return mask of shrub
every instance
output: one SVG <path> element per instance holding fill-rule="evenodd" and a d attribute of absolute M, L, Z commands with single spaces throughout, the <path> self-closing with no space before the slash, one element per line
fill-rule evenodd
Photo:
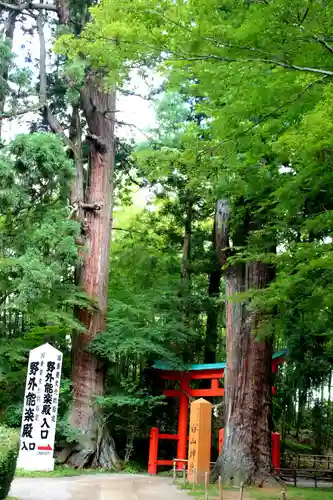
<path fill-rule="evenodd" d="M 19 446 L 19 437 L 17 431 L 4 427 L 0 427 L 0 500 L 6 499 L 10 489 L 11 483 L 14 477 Z"/>

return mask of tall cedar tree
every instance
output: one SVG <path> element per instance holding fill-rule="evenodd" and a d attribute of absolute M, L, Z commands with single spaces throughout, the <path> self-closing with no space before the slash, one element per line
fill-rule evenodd
<path fill-rule="evenodd" d="M 72 116 L 70 124 L 61 122 L 54 112 L 48 97 L 47 52 L 45 36 L 45 23 L 54 22 L 53 13 L 58 16 L 58 24 L 78 35 L 89 19 L 89 9 L 93 1 L 79 2 L 63 0 L 58 0 L 53 4 L 30 4 L 15 2 L 4 5 L 2 10 L 7 12 L 9 22 L 7 33 L 11 41 L 15 27 L 15 21 L 24 21 L 29 17 L 33 19 L 38 35 L 40 48 L 39 67 L 39 85 L 38 106 L 33 106 L 31 110 L 39 110 L 43 115 L 44 121 L 52 131 L 62 137 L 75 161 L 76 171 L 70 202 L 73 208 L 72 215 L 81 223 L 82 235 L 78 242 L 82 248 L 82 264 L 76 271 L 76 280 L 94 304 L 93 308 L 86 309 L 76 308 L 77 317 L 85 327 L 85 332 L 73 335 L 73 372 L 72 376 L 73 398 L 70 421 L 79 431 L 78 444 L 68 449 L 66 460 L 75 467 L 84 467 L 89 465 L 111 468 L 120 466 L 113 440 L 109 434 L 94 398 L 104 394 L 105 367 L 96 356 L 88 350 L 91 340 L 104 329 L 107 306 L 109 266 L 109 255 L 112 221 L 112 203 L 114 160 L 114 138 L 115 90 L 105 90 L 103 82 L 103 74 L 90 68 L 83 74 L 80 82 L 75 82 L 79 89 L 77 101 L 72 105 Z M 81 114 L 85 117 L 86 141 L 89 151 L 87 169 L 83 162 L 82 145 Z M 15 111 L 18 116 L 29 109 Z M 2 77 L 7 78 L 6 65 Z M 66 128 L 71 130 L 68 137 L 65 132 Z M 4 97 L 0 104 L 3 108 Z M 74 83 L 69 80 L 70 87 Z"/>

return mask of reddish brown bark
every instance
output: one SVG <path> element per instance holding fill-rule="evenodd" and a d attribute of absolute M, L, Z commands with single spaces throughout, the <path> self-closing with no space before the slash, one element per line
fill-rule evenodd
<path fill-rule="evenodd" d="M 64 24 L 65 25 L 68 23 L 70 15 L 68 4 L 67 0 L 56 0 L 55 2 L 58 14 L 60 24 Z"/>
<path fill-rule="evenodd" d="M 271 370 L 272 342 L 271 337 L 263 339 L 256 338 L 256 333 L 260 325 L 261 319 L 260 314 L 251 310 L 251 304 L 237 295 L 251 289 L 259 289 L 265 287 L 271 279 L 271 268 L 262 262 L 253 262 L 246 264 L 237 264 L 230 267 L 226 276 L 227 309 L 226 313 L 227 325 L 227 367 L 225 381 L 225 393 L 226 415 L 223 453 L 219 460 L 224 480 L 228 482 L 254 484 L 261 484 L 269 477 L 271 469 Z"/>
<path fill-rule="evenodd" d="M 223 476 L 225 482 L 238 485 L 243 482 L 247 484 L 261 484 L 270 477 L 271 467 L 271 377 L 272 337 L 260 338 L 260 328 L 263 318 L 260 312 L 255 309 L 251 300 L 244 295 L 251 290 L 265 288 L 274 276 L 274 269 L 263 262 L 250 262 L 230 264 L 225 273 L 226 291 L 226 331 L 227 365 L 225 376 L 225 423 L 224 444 L 222 454 L 218 459 L 214 474 Z M 225 265 L 232 250 L 229 246 L 229 212 L 228 205 L 226 201 L 221 207 L 223 214 L 220 232 L 222 240 L 220 255 L 220 262 Z M 246 245 L 250 226 L 249 213 L 245 209 L 243 221 L 233 228 L 232 242 L 235 247 Z M 239 204 L 244 209 L 244 201 L 239 199 Z"/>
<path fill-rule="evenodd" d="M 80 431 L 80 438 L 77 446 L 67 461 L 78 468 L 89 465 L 113 468 L 118 466 L 118 459 L 113 441 L 102 422 L 99 408 L 94 399 L 104 394 L 104 366 L 89 350 L 90 342 L 104 329 L 107 307 L 109 264 L 111 229 L 114 153 L 114 122 L 115 92 L 106 93 L 94 78 L 90 77 L 81 91 L 81 105 L 86 117 L 88 126 L 90 177 L 84 206 L 85 218 L 84 224 L 85 232 L 85 246 L 81 276 L 81 281 L 84 291 L 95 303 L 95 310 L 79 310 L 78 317 L 86 328 L 86 333 L 77 334 L 73 340 L 73 363 L 72 368 L 73 402 L 70 421 L 72 425 Z"/>

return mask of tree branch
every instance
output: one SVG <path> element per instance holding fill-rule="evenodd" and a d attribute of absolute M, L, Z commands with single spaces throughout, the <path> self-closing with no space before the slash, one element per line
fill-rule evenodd
<path fill-rule="evenodd" d="M 298 100 L 303 94 L 313 86 L 318 83 L 320 83 L 328 77 L 326 74 L 325 76 L 310 83 L 298 94 L 292 99 L 283 103 L 279 106 L 270 112 L 266 114 L 259 120 L 255 123 L 241 132 L 232 136 L 221 141 L 216 145 L 209 149 L 215 149 L 219 147 L 229 141 L 234 140 L 244 135 L 265 121 L 270 117 L 278 112 L 287 105 L 292 104 Z"/>
<path fill-rule="evenodd" d="M 23 12 L 23 11 L 28 9 L 33 10 L 44 10 L 50 11 L 57 12 L 57 8 L 55 5 L 38 3 L 28 2 L 20 4 L 9 4 L 6 2 L 0 1 L 0 7 L 1 7 L 8 10 L 19 12 Z"/>
<path fill-rule="evenodd" d="M 322 39 L 315 35 L 313 35 L 316 40 L 322 45 L 332 54 L 333 54 L 333 48 L 325 41 L 327 40 Z"/>
<path fill-rule="evenodd" d="M 290 63 L 286 63 L 272 59 L 260 58 L 236 58 L 220 56 L 212 54 L 207 55 L 188 57 L 187 56 L 178 58 L 177 60 L 182 61 L 196 61 L 213 60 L 217 60 L 227 62 L 258 62 L 270 64 L 292 70 L 295 70 L 304 72 L 308 72 L 325 75 L 326 76 L 333 76 L 333 71 L 323 69 L 319 68 L 307 67 L 300 66 Z"/>
<path fill-rule="evenodd" d="M 150 136 L 144 131 L 139 127 L 134 124 L 129 123 L 122 121 L 116 120 L 113 118 L 107 116 L 105 117 L 111 120 L 114 120 L 115 124 L 119 126 L 127 126 L 131 128 L 133 128 L 137 130 L 144 135 L 147 139 L 151 139 L 151 136 Z"/>
<path fill-rule="evenodd" d="M 46 57 L 46 46 L 44 30 L 43 19 L 42 13 L 40 12 L 37 18 L 37 29 L 39 38 L 40 52 L 39 64 L 40 66 L 40 82 L 39 99 L 39 103 L 41 107 L 47 105 L 47 80 Z"/>
<path fill-rule="evenodd" d="M 14 110 L 6 112 L 0 114 L 0 119 L 8 119 L 17 117 L 21 116 L 30 112 L 37 112 L 42 110 L 44 106 L 39 105 L 35 105 L 30 107 L 29 107 L 19 110 Z"/>
<path fill-rule="evenodd" d="M 141 98 L 148 101 L 152 100 L 152 98 L 148 96 L 146 96 L 136 93 L 132 91 L 127 90 L 120 88 L 117 87 L 117 91 L 122 94 L 126 96 L 132 96 Z"/>
<path fill-rule="evenodd" d="M 40 82 L 39 105 L 39 109 L 44 109 L 44 113 L 47 121 L 52 131 L 58 135 L 62 137 L 66 145 L 73 151 L 74 155 L 78 154 L 77 153 L 76 148 L 72 142 L 66 135 L 58 120 L 51 112 L 47 102 L 47 80 L 46 57 L 46 45 L 45 38 L 42 12 L 40 12 L 37 17 L 37 28 L 39 40 L 40 48 Z"/>
<path fill-rule="evenodd" d="M 143 234 L 143 231 L 141 231 L 133 229 L 129 229 L 116 227 L 112 227 L 112 230 L 116 230 L 120 231 L 131 232 L 142 234 Z"/>
<path fill-rule="evenodd" d="M 303 32 L 312 38 L 320 44 L 325 48 L 332 54 L 333 54 L 333 47 L 331 47 L 325 39 L 311 32 L 307 32 L 307 30 L 301 25 L 293 25 L 295 26 L 301 30 Z"/>

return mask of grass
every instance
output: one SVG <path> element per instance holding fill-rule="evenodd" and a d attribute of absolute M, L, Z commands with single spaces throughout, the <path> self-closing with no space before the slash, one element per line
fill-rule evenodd
<path fill-rule="evenodd" d="M 297 488 L 291 487 L 287 489 L 286 500 L 292 499 L 297 500 L 333 500 L 333 489 L 329 488 Z M 256 500 L 279 500 L 281 497 L 281 490 L 271 490 L 249 489 L 248 492 L 250 497 Z"/>
<path fill-rule="evenodd" d="M 16 469 L 15 477 L 20 478 L 46 478 L 69 477 L 74 477 L 83 475 L 106 474 L 104 473 L 110 474 L 115 472 L 114 470 L 106 469 L 77 469 L 70 467 L 62 465 L 56 465 L 54 471 L 26 471 L 22 469 Z M 124 474 L 130 474 L 141 473 L 145 472 L 141 466 L 135 462 L 128 462 L 120 472 Z"/>
<path fill-rule="evenodd" d="M 26 471 L 22 469 L 16 469 L 15 478 L 45 478 L 68 477 L 73 477 L 82 475 L 107 473 L 111 473 L 112 471 L 105 469 L 76 469 L 64 466 L 56 466 L 54 471 Z"/>
<path fill-rule="evenodd" d="M 290 487 L 287 489 L 286 500 L 333 500 L 333 488 L 298 488 Z M 275 489 L 277 490 L 270 489 L 250 488 L 245 490 L 248 497 L 254 500 L 281 500 L 281 489 Z M 177 484 L 180 489 L 188 491 L 189 495 L 198 499 L 204 499 L 204 486 L 196 486 L 195 492 L 192 492 L 192 485 L 189 484 L 185 485 L 181 482 L 177 480 Z M 210 483 L 209 488 L 209 500 L 218 499 L 218 486 Z M 227 488 L 223 487 L 223 492 L 231 489 L 235 491 L 233 488 Z"/>
<path fill-rule="evenodd" d="M 183 482 L 177 481 L 177 485 L 180 489 L 188 491 L 189 495 L 193 497 L 200 498 L 204 498 L 205 489 L 203 485 L 197 485 L 195 486 L 195 490 L 193 493 L 192 489 L 192 485 L 188 483 L 185 485 Z M 218 497 L 218 485 L 214 484 L 209 484 L 208 487 L 209 498 L 213 499 L 214 497 Z M 224 491 L 230 490 L 231 488 L 224 487 L 223 490 Z"/>

